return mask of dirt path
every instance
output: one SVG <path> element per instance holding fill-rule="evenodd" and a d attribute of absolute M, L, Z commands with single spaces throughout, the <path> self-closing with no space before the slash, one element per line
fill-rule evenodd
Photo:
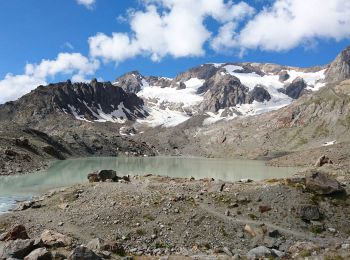
<path fill-rule="evenodd" d="M 210 207 L 207 203 L 203 202 L 198 202 L 199 207 L 209 213 L 227 222 L 231 222 L 239 224 L 256 225 L 264 225 L 272 229 L 278 230 L 282 233 L 287 234 L 299 239 L 314 241 L 314 242 L 318 240 L 312 237 L 311 238 L 312 234 L 307 234 L 285 228 L 269 223 L 262 221 L 243 219 L 234 218 L 229 216 L 224 215 L 217 211 L 217 208 Z"/>

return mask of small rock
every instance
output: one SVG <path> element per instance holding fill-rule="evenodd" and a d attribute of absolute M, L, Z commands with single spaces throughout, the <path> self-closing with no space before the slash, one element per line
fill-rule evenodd
<path fill-rule="evenodd" d="M 261 258 L 273 256 L 273 254 L 271 250 L 263 246 L 260 246 L 253 249 L 252 249 L 248 252 L 247 257 L 250 259 L 259 259 Z"/>
<path fill-rule="evenodd" d="M 244 183 L 250 183 L 254 181 L 248 178 L 245 179 L 242 179 L 238 181 Z"/>
<path fill-rule="evenodd" d="M 320 212 L 318 207 L 314 205 L 308 204 L 304 205 L 302 205 L 300 206 L 299 215 L 301 219 L 310 221 L 311 220 L 319 220 L 320 218 Z"/>
<path fill-rule="evenodd" d="M 280 232 L 277 230 L 273 230 L 269 232 L 269 236 L 273 238 L 277 238 L 277 237 L 281 236 Z"/>
<path fill-rule="evenodd" d="M 328 231 L 332 233 L 336 233 L 336 229 L 332 228 L 328 228 Z"/>
<path fill-rule="evenodd" d="M 230 214 L 231 214 L 229 210 L 226 210 L 225 213 L 226 216 L 230 216 Z"/>
<path fill-rule="evenodd" d="M 271 207 L 264 205 L 260 205 L 259 207 L 259 211 L 260 213 L 264 213 L 270 211 L 271 209 Z"/>
<path fill-rule="evenodd" d="M 255 230 L 249 225 L 247 225 L 249 224 L 245 225 L 244 230 L 248 233 L 253 237 L 255 237 L 257 235 Z"/>
<path fill-rule="evenodd" d="M 71 253 L 68 258 L 68 260 L 101 260 L 104 258 L 102 258 L 94 253 L 94 252 L 86 247 L 81 245 L 81 246 L 76 247 Z"/>
<path fill-rule="evenodd" d="M 321 167 L 326 164 L 333 164 L 332 160 L 328 157 L 324 155 L 323 155 L 316 161 L 315 166 L 316 167 Z"/>

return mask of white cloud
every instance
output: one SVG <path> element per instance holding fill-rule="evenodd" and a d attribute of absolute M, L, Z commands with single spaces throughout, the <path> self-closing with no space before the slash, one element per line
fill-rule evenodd
<path fill-rule="evenodd" d="M 205 25 L 205 19 L 210 17 L 220 23 L 224 23 L 230 21 L 237 22 L 254 13 L 254 9 L 243 2 L 234 5 L 231 1 L 217 0 L 194 0 L 190 1 L 186 0 L 142 0 L 145 6 L 145 10 L 132 12 L 129 16 L 130 22 L 131 34 L 114 32 L 110 37 L 101 33 L 89 38 L 90 54 L 94 57 L 99 57 L 106 60 L 118 62 L 140 55 L 148 55 L 152 60 L 157 61 L 167 55 L 175 57 L 201 56 L 205 54 L 204 45 L 211 37 L 212 33 Z"/>
<path fill-rule="evenodd" d="M 128 13 L 129 24 L 131 29 L 130 33 L 115 32 L 110 35 L 99 33 L 89 38 L 90 54 L 94 57 L 99 57 L 105 60 L 119 62 L 138 55 L 149 56 L 152 60 L 157 61 L 168 55 L 176 58 L 181 57 L 201 56 L 205 54 L 205 47 L 207 43 L 216 52 L 224 52 L 245 54 L 249 49 L 258 49 L 270 51 L 286 51 L 301 45 L 308 49 L 315 47 L 318 41 L 324 39 L 341 40 L 350 38 L 350 0 L 258 0 L 265 5 L 258 13 L 245 2 L 236 2 L 220 0 L 140 0 L 144 5 L 144 10 L 133 11 Z M 218 33 L 212 32 L 205 22 L 208 17 L 214 19 L 219 25 Z"/>
<path fill-rule="evenodd" d="M 97 0 L 76 0 L 77 3 L 85 6 L 86 8 L 91 9 L 92 9 L 96 1 Z"/>
<path fill-rule="evenodd" d="M 45 85 L 46 83 L 44 79 L 41 79 L 33 77 L 26 75 L 17 75 L 7 74 L 3 80 L 0 80 L 0 93 L 1 91 L 0 100 L 0 104 L 4 103 L 11 100 L 14 100 L 27 93 L 31 90 L 40 85 Z"/>
<path fill-rule="evenodd" d="M 220 29 L 220 33 L 213 42 L 214 49 L 220 46 L 226 48 L 257 49 L 272 51 L 286 51 L 301 45 L 307 48 L 313 46 L 321 39 L 332 39 L 338 41 L 343 39 L 350 38 L 350 1 L 345 0 L 276 0 L 270 8 L 265 8 L 246 24 L 242 27 L 241 31 L 237 32 L 234 27 L 228 28 L 231 25 L 226 25 Z"/>
<path fill-rule="evenodd" d="M 17 75 L 7 74 L 3 80 L 0 80 L 0 104 L 10 100 L 14 100 L 29 92 L 39 85 L 46 85 L 48 80 L 53 78 L 57 75 L 71 75 L 73 81 L 86 81 L 86 76 L 94 74 L 99 67 L 99 62 L 96 60 L 90 60 L 79 53 L 60 53 L 55 60 L 43 60 L 38 64 L 27 64 L 25 67 L 25 73 L 22 75 Z"/>

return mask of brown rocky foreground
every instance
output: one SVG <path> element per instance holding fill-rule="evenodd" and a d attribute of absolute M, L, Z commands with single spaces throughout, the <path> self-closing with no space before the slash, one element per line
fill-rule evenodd
<path fill-rule="evenodd" d="M 137 176 L 128 181 L 121 179 L 117 182 L 102 182 L 88 183 L 52 191 L 29 203 L 22 203 L 16 211 L 0 216 L 0 233 L 4 232 L 0 239 L 0 259 L 13 258 L 37 259 L 124 259 L 138 258 L 145 259 L 181 259 L 185 258 L 204 259 L 256 259 L 267 257 L 288 259 L 310 257 L 321 259 L 350 259 L 350 227 L 348 217 L 350 213 L 349 176 L 338 174 L 333 177 L 330 166 L 315 169 L 292 178 L 281 180 L 276 179 L 257 182 L 249 181 L 230 183 L 210 179 L 198 180 L 179 179 L 155 176 Z M 26 230 L 20 228 L 13 234 L 14 224 L 22 224 Z"/>

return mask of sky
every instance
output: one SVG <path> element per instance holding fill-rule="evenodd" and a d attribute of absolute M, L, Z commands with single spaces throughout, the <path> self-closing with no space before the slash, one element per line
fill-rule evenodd
<path fill-rule="evenodd" d="M 266 62 L 303 67 L 327 64 L 332 61 L 339 52 L 350 44 L 350 0 L 150 0 L 0 0 L 0 104 L 20 97 L 39 85 L 70 79 L 74 81 L 88 81 L 94 78 L 110 82 L 127 71 L 138 70 L 141 74 L 172 77 L 179 73 L 197 65 L 210 62 L 241 62 L 245 61 Z"/>

